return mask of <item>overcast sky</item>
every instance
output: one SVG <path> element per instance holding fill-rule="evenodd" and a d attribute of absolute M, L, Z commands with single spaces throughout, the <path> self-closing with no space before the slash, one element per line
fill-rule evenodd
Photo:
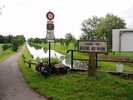
<path fill-rule="evenodd" d="M 55 25 L 55 37 L 59 37 L 57 38 L 63 37 L 67 33 L 72 33 L 76 38 L 80 36 L 82 32 L 81 31 L 81 25 L 82 21 L 94 15 L 99 16 L 99 17 L 104 16 L 108 13 L 112 13 L 124 19 L 125 19 L 128 28 L 133 28 L 133 0 L 0 0 L 0 34 L 6 34 L 4 35 L 10 34 L 14 34 L 14 35 L 18 34 L 22 34 L 26 36 L 27 37 L 42 37 L 42 38 L 46 36 L 46 24 L 47 20 L 46 17 L 46 13 L 50 10 L 54 12 L 55 13 L 55 17 L 54 21 Z"/>

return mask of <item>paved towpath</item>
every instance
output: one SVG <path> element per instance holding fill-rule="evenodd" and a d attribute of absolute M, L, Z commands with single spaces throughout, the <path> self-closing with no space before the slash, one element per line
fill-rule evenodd
<path fill-rule="evenodd" d="M 46 100 L 46 99 L 38 94 L 28 87 L 28 86 L 24 80 L 24 79 L 19 69 L 18 62 L 18 60 L 21 54 L 21 52 L 17 53 L 17 54 L 12 56 L 6 60 L 2 62 L 0 62 L 0 100 Z"/>

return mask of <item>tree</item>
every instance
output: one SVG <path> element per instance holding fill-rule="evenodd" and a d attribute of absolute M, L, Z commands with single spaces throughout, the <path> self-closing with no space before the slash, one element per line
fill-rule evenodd
<path fill-rule="evenodd" d="M 22 35 L 18 35 L 14 38 L 17 42 L 18 40 L 18 46 L 23 45 L 25 41 L 25 37 Z"/>
<path fill-rule="evenodd" d="M 12 46 L 9 44 L 4 44 L 2 45 L 3 51 L 4 51 L 10 48 Z"/>
<path fill-rule="evenodd" d="M 71 33 L 67 33 L 65 36 L 65 41 L 64 41 L 66 49 L 68 49 L 69 44 L 70 45 L 72 38 L 72 34 Z"/>
<path fill-rule="evenodd" d="M 0 35 L 0 43 L 4 43 L 4 36 Z"/>
<path fill-rule="evenodd" d="M 76 50 L 78 49 L 78 42 L 74 36 L 72 36 L 71 43 L 73 44 L 73 48 L 71 49 Z"/>
<path fill-rule="evenodd" d="M 71 33 L 67 33 L 65 36 L 65 46 L 67 50 L 70 44 L 73 45 L 74 48 L 70 48 L 73 49 L 77 49 L 78 44 L 77 46 L 77 44 L 78 42 Z"/>
<path fill-rule="evenodd" d="M 33 38 L 29 38 L 28 41 L 28 43 L 31 43 L 35 40 Z"/>
<path fill-rule="evenodd" d="M 73 36 L 72 35 L 71 33 L 67 33 L 65 36 L 66 41 L 67 40 L 70 40 L 71 41 Z"/>
<path fill-rule="evenodd" d="M 61 38 L 60 40 L 59 38 L 59 41 L 62 47 L 65 49 L 65 39 Z M 58 41 L 57 40 L 57 42 L 58 42 Z"/>
<path fill-rule="evenodd" d="M 5 37 L 6 39 L 5 38 L 6 42 L 7 43 L 11 43 L 14 37 L 11 35 L 9 35 Z"/>
<path fill-rule="evenodd" d="M 13 51 L 17 51 L 18 47 L 24 44 L 25 40 L 25 37 L 23 35 L 11 36 L 13 35 L 4 36 L 0 35 L 0 43 L 1 43 L 5 44 L 3 46 L 3 50 L 5 50 L 9 48 L 12 48 Z"/>
<path fill-rule="evenodd" d="M 104 17 L 99 18 L 95 16 L 91 17 L 93 18 L 88 18 L 88 19 L 83 21 L 82 26 L 82 28 L 81 28 L 83 32 L 80 38 L 83 39 L 88 39 L 86 40 L 90 39 L 88 40 L 92 39 L 96 39 L 105 40 L 105 39 L 109 41 L 109 49 L 111 49 L 112 45 L 112 29 L 115 29 L 126 28 L 126 24 L 124 20 L 117 16 L 112 14 L 108 14 Z"/>
<path fill-rule="evenodd" d="M 109 46 L 111 50 L 112 44 L 112 29 L 115 29 L 126 28 L 126 24 L 124 20 L 119 17 L 112 14 L 107 14 L 105 17 L 101 18 L 101 20 L 99 24 L 98 24 L 96 29 L 98 34 L 98 37 L 102 38 L 106 37 L 109 42 Z"/>
<path fill-rule="evenodd" d="M 92 18 L 88 18 L 88 19 L 83 21 L 81 25 L 82 25 L 82 28 L 81 29 L 83 32 L 80 38 L 83 39 L 84 39 L 88 40 L 89 38 L 89 40 L 92 39 L 96 38 L 97 31 L 96 30 L 97 24 L 101 21 L 99 20 L 101 19 L 96 16 L 92 16 Z"/>
<path fill-rule="evenodd" d="M 23 45 L 25 41 L 25 37 L 22 35 L 19 35 L 15 36 L 11 42 L 12 44 L 12 49 L 13 51 L 17 51 L 19 46 Z"/>
<path fill-rule="evenodd" d="M 38 38 L 36 38 L 35 37 L 34 42 L 39 44 L 42 43 L 42 40 Z"/>
<path fill-rule="evenodd" d="M 47 43 L 47 39 L 45 38 L 29 38 L 28 41 L 28 43 L 37 43 L 35 44 Z"/>

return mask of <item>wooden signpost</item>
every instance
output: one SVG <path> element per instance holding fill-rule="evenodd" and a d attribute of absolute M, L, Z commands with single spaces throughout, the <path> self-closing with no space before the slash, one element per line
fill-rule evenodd
<path fill-rule="evenodd" d="M 107 51 L 107 41 L 103 41 L 93 40 L 88 40 L 84 41 L 79 41 L 79 49 L 81 52 L 85 52 L 89 53 L 89 62 L 88 66 L 89 64 L 88 69 L 88 75 L 95 75 L 96 74 L 97 60 L 97 54 L 100 53 L 107 53 L 108 49 Z"/>

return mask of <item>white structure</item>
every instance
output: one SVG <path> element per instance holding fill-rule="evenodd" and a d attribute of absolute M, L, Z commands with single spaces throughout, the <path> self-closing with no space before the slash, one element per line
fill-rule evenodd
<path fill-rule="evenodd" d="M 112 34 L 112 47 L 113 51 L 133 51 L 133 29 L 113 29 Z"/>

